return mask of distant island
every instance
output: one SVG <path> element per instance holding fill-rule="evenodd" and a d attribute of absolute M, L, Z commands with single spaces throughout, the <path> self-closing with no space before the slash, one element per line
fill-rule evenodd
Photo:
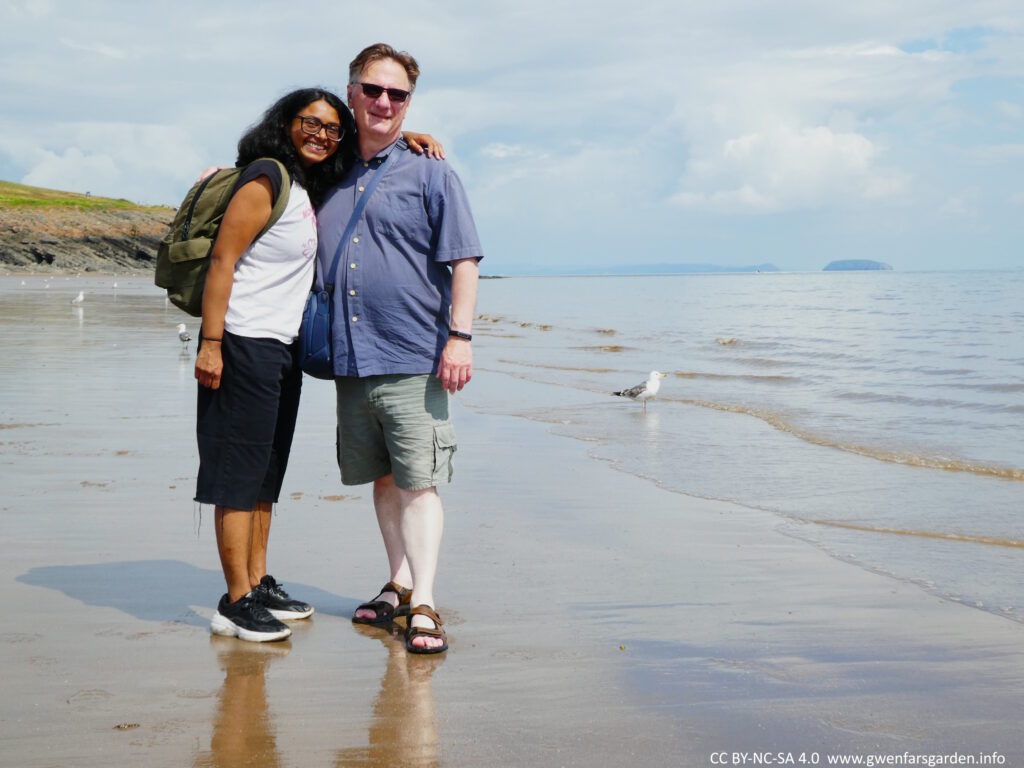
<path fill-rule="evenodd" d="M 855 271 L 878 270 L 892 270 L 893 268 L 888 264 L 881 262 L 869 260 L 838 260 L 829 263 L 822 271 Z"/>

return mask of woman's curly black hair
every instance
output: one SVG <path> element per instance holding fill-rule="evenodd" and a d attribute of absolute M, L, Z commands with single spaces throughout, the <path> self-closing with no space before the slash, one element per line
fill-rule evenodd
<path fill-rule="evenodd" d="M 314 207 L 318 207 L 329 190 L 339 181 L 351 162 L 356 141 L 356 125 L 351 113 L 341 98 L 326 89 L 316 87 L 295 90 L 286 94 L 266 110 L 261 120 L 249 128 L 239 141 L 236 167 L 241 167 L 259 158 L 268 157 L 279 160 L 286 168 L 290 176 L 307 190 Z M 292 121 L 307 105 L 320 100 L 325 101 L 338 112 L 344 133 L 336 152 L 324 161 L 305 168 L 291 139 L 290 132 Z"/>

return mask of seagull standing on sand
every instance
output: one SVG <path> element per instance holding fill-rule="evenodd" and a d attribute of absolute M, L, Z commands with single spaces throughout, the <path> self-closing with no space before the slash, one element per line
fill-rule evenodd
<path fill-rule="evenodd" d="M 177 326 L 179 340 L 183 343 L 183 350 L 187 351 L 189 342 L 191 341 L 191 337 L 187 330 L 186 324 L 180 322 Z"/>
<path fill-rule="evenodd" d="M 84 301 L 84 292 L 80 291 L 76 297 L 70 301 L 72 305 L 81 305 Z"/>
<path fill-rule="evenodd" d="M 616 391 L 611 394 L 641 401 L 645 413 L 646 411 L 646 401 L 656 395 L 660 388 L 661 383 L 661 379 L 666 378 L 667 374 L 656 371 L 651 371 L 647 380 L 643 383 L 621 391 Z"/>

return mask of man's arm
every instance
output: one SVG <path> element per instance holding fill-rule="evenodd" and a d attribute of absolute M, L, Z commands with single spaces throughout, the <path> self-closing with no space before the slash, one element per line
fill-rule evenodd
<path fill-rule="evenodd" d="M 452 262 L 452 288 L 451 329 L 466 334 L 471 334 L 477 296 L 479 273 L 478 260 L 473 257 Z M 472 354 L 471 341 L 451 335 L 442 352 L 437 374 L 445 389 L 453 394 L 463 388 L 472 379 Z"/>

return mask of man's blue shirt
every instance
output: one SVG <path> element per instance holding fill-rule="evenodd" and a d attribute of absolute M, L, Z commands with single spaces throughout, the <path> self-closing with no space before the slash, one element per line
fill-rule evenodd
<path fill-rule="evenodd" d="M 374 190 L 352 235 L 344 245 L 334 284 L 333 350 L 335 375 L 362 377 L 383 374 L 429 374 L 435 371 L 447 339 L 451 299 L 451 261 L 484 256 L 461 181 L 447 163 L 412 153 L 401 139 L 367 163 L 360 159 L 329 194 L 317 214 L 318 233 L 317 286 L 326 284 L 324 279 L 360 194 L 390 152 L 399 152 Z"/>

